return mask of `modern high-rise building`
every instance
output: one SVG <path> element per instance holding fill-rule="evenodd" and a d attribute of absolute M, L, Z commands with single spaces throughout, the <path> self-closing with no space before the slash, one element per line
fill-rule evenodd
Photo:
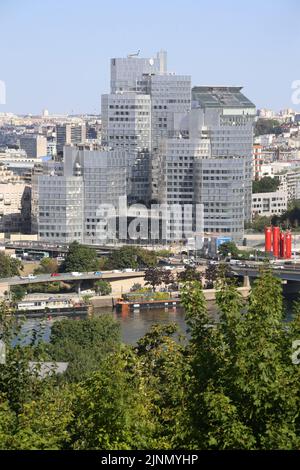
<path fill-rule="evenodd" d="M 73 144 L 82 143 L 86 140 L 86 129 L 85 124 L 80 124 L 66 123 L 64 124 L 56 126 L 56 148 L 57 154 L 61 154 L 65 145 L 69 145 Z"/>
<path fill-rule="evenodd" d="M 43 135 L 35 134 L 27 134 L 29 135 L 24 135 L 20 137 L 20 148 L 26 151 L 27 156 L 30 158 L 38 158 L 43 157 L 47 155 L 47 139 Z"/>
<path fill-rule="evenodd" d="M 139 52 L 136 54 L 130 54 L 125 58 L 115 58 L 111 59 L 111 93 L 114 94 L 118 92 L 131 91 L 137 91 L 139 86 L 138 84 L 141 80 L 142 74 L 162 74 L 166 72 L 167 68 L 167 55 L 165 51 L 161 51 L 157 53 L 156 57 L 144 58 L 139 57 Z"/>
<path fill-rule="evenodd" d="M 140 58 L 138 54 L 111 60 L 111 93 L 102 95 L 101 108 L 101 148 L 93 149 L 94 143 L 78 145 L 85 140 L 82 126 L 67 124 L 57 127 L 57 144 L 60 149 L 64 147 L 64 159 L 59 168 L 46 163 L 48 175 L 36 176 L 33 189 L 33 214 L 36 221 L 33 225 L 43 240 L 69 240 L 73 238 L 86 243 L 103 243 L 103 205 L 118 206 L 119 198 L 127 196 L 128 203 L 141 202 L 147 204 L 154 201 L 167 207 L 163 215 L 154 215 L 163 231 L 161 238 L 167 241 L 188 239 L 204 233 L 217 237 L 225 235 L 240 243 L 243 237 L 245 221 L 251 220 L 251 188 L 253 148 L 253 124 L 256 114 L 255 105 L 241 93 L 241 87 L 211 86 L 198 86 L 191 89 L 191 77 L 187 75 L 177 75 L 167 71 L 167 54 L 163 50 L 153 58 Z M 73 202 L 77 196 L 79 207 L 77 216 Z M 65 220 L 54 216 L 56 208 Z M 70 204 L 70 210 L 63 211 L 64 204 Z"/>
<path fill-rule="evenodd" d="M 244 222 L 249 222 L 251 218 L 252 171 L 253 145 L 253 125 L 256 114 L 256 109 L 254 104 L 241 93 L 242 87 L 193 87 L 192 94 L 193 108 L 190 115 L 190 137 L 196 138 L 206 127 L 211 147 L 211 159 L 218 159 L 226 165 L 226 162 L 236 159 L 236 167 L 239 171 L 244 167 L 243 186 L 243 192 L 236 191 L 236 204 L 242 195 L 244 205 L 242 218 L 233 231 L 232 236 L 237 240 L 243 236 L 244 230 Z M 236 212 L 233 216 L 239 217 L 240 211 L 237 206 Z M 212 175 L 211 181 L 213 185 L 214 180 Z M 203 201 L 207 204 L 210 201 Z M 238 180 L 238 176 L 233 180 Z"/>
<path fill-rule="evenodd" d="M 48 241 L 60 241 L 68 243 L 73 240 L 89 244 L 96 243 L 100 244 L 104 242 L 100 219 L 104 219 L 105 206 L 110 204 L 117 208 L 119 201 L 119 197 L 126 196 L 126 175 L 127 167 L 126 154 L 125 150 L 108 151 L 80 149 L 76 147 L 65 146 L 63 168 L 58 168 L 53 172 L 53 165 L 43 167 L 46 174 L 33 176 L 32 203 L 32 225 L 41 240 Z"/>
<path fill-rule="evenodd" d="M 157 152 L 153 154 L 152 169 L 152 197 L 168 204 L 194 204 L 193 219 L 196 213 L 196 205 L 203 205 L 203 232 L 215 236 L 225 234 L 238 242 L 242 240 L 244 232 L 244 222 L 251 220 L 251 192 L 253 137 L 253 123 L 256 113 L 255 107 L 241 92 L 241 87 L 195 87 L 192 91 L 192 110 L 185 116 L 178 115 L 177 137 L 163 141 Z M 181 227 L 170 219 L 168 235 L 169 239 L 178 239 Z M 196 230 L 196 219 L 192 225 Z"/>
<path fill-rule="evenodd" d="M 102 144 L 106 145 L 113 149 L 124 148 L 128 154 L 128 182 L 127 186 L 129 201 L 142 201 L 146 202 L 149 198 L 151 152 L 157 148 L 161 139 L 173 137 L 179 116 L 187 113 L 191 108 L 191 76 L 180 76 L 167 72 L 167 55 L 165 51 L 160 51 L 155 58 L 141 58 L 137 56 L 129 56 L 124 59 L 111 59 L 111 94 L 102 96 Z M 145 183 L 142 187 L 141 182 Z"/>

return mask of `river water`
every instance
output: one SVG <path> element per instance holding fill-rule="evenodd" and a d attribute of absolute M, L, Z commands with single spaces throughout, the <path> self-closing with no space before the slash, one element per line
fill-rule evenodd
<path fill-rule="evenodd" d="M 176 323 L 181 333 L 186 333 L 187 327 L 185 322 L 184 313 L 181 308 L 171 309 L 164 309 L 138 310 L 125 314 L 117 313 L 108 308 L 104 309 L 97 309 L 94 316 L 99 316 L 105 314 L 111 314 L 120 324 L 122 341 L 129 344 L 134 344 L 146 333 L 147 333 L 153 324 L 163 324 Z M 39 338 L 44 341 L 49 341 L 52 323 L 67 318 L 71 321 L 87 318 L 83 315 L 79 316 L 62 316 L 64 315 L 50 318 L 29 318 L 25 320 L 22 326 L 21 336 L 28 342 L 34 330 L 38 334 Z"/>
<path fill-rule="evenodd" d="M 120 323 L 122 342 L 130 344 L 134 344 L 146 333 L 147 333 L 153 324 L 162 324 L 177 323 L 180 333 L 187 334 L 187 327 L 184 312 L 182 308 L 166 309 L 160 309 L 138 310 L 124 314 L 115 312 L 108 308 L 102 308 L 95 311 L 95 316 L 99 316 L 103 314 L 110 314 Z M 23 322 L 21 335 L 24 339 L 21 341 L 27 343 L 31 339 L 34 330 L 38 335 L 40 340 L 48 342 L 50 337 L 52 323 L 66 318 L 73 322 L 87 317 L 83 315 L 65 316 L 61 315 L 54 318 L 28 318 Z M 291 320 L 291 305 L 293 299 L 285 300 L 286 321 Z M 217 318 L 217 310 L 214 302 L 208 302 L 208 308 L 210 316 L 215 319 Z"/>

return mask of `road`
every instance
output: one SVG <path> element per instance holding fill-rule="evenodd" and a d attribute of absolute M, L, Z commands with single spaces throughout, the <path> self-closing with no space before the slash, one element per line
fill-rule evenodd
<path fill-rule="evenodd" d="M 96 280 L 103 279 L 108 281 L 111 280 L 127 279 L 132 278 L 144 276 L 144 271 L 122 272 L 103 271 L 101 275 L 96 275 L 92 272 L 83 273 L 79 276 L 74 276 L 70 273 L 62 273 L 58 276 L 53 276 L 53 277 L 49 274 L 44 274 L 38 275 L 33 279 L 22 279 L 18 276 L 8 278 L 4 278 L 0 279 L 0 284 L 5 283 L 9 285 L 19 285 L 50 282 L 67 281 L 77 281 L 94 279 Z"/>
<path fill-rule="evenodd" d="M 274 276 L 278 277 L 284 280 L 296 281 L 300 281 L 300 269 L 295 267 L 285 267 L 282 269 L 274 267 L 272 269 Z M 260 275 L 259 268 L 257 267 L 242 267 L 234 265 L 235 266 L 231 265 L 231 268 L 234 274 L 242 276 L 257 277 Z"/>

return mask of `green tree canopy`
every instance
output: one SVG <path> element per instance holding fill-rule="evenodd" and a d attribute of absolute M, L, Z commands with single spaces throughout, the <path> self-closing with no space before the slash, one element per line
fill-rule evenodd
<path fill-rule="evenodd" d="M 236 242 L 230 241 L 222 243 L 218 248 L 218 251 L 221 256 L 226 257 L 230 253 L 232 257 L 236 257 L 239 255 L 239 251 L 235 243 Z"/>
<path fill-rule="evenodd" d="M 265 119 L 259 118 L 255 124 L 255 130 L 254 128 L 255 136 L 257 136 L 265 134 L 279 134 L 282 132 L 279 121 L 271 119 Z"/>
<path fill-rule="evenodd" d="M 48 274 L 53 273 L 58 271 L 58 264 L 56 259 L 50 258 L 43 258 L 41 261 L 39 266 L 34 270 L 34 274 Z"/>
<path fill-rule="evenodd" d="M 13 276 L 19 275 L 19 271 L 23 269 L 23 265 L 22 265 L 21 261 L 8 255 L 6 255 L 2 252 L 0 252 L 0 278 L 12 277 Z"/>
<path fill-rule="evenodd" d="M 97 295 L 107 295 L 111 294 L 112 290 L 111 285 L 110 283 L 104 280 L 99 280 L 94 283 L 94 285 Z"/>
<path fill-rule="evenodd" d="M 60 267 L 60 272 L 70 272 L 74 271 L 83 272 L 98 270 L 99 264 L 97 257 L 97 254 L 95 249 L 82 245 L 75 241 L 70 244 L 68 252 L 64 261 Z"/>
<path fill-rule="evenodd" d="M 139 267 L 153 267 L 157 265 L 157 256 L 155 252 L 137 247 L 131 246 L 124 246 L 119 249 L 112 252 L 107 260 L 107 264 L 110 269 L 119 269 L 130 268 L 135 269 Z"/>
<path fill-rule="evenodd" d="M 280 182 L 278 177 L 274 177 L 266 176 L 262 178 L 263 179 L 253 181 L 252 184 L 252 192 L 253 194 L 257 193 L 261 193 L 274 192 L 278 189 Z"/>

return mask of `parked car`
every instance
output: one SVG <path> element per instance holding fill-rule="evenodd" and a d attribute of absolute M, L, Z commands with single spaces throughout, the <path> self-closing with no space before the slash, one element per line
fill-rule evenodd
<path fill-rule="evenodd" d="M 55 272 L 51 274 L 51 277 L 56 277 L 60 276 L 60 274 Z"/>
<path fill-rule="evenodd" d="M 117 269 L 113 270 L 112 269 L 112 273 L 120 273 L 121 271 Z"/>
<path fill-rule="evenodd" d="M 122 272 L 126 273 L 127 271 L 127 273 L 135 271 L 131 268 L 124 268 L 126 269 L 122 269 Z"/>
<path fill-rule="evenodd" d="M 71 272 L 71 275 L 75 277 L 83 276 L 82 275 L 82 273 L 80 272 Z"/>
<path fill-rule="evenodd" d="M 95 271 L 94 274 L 94 275 L 99 276 L 103 275 L 101 274 L 103 273 L 99 271 Z"/>

